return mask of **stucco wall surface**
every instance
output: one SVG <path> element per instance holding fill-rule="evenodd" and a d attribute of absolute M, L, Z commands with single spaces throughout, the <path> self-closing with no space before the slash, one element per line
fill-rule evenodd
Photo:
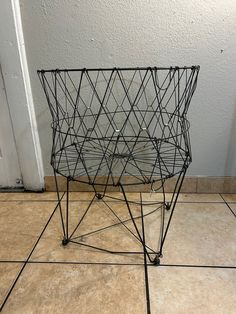
<path fill-rule="evenodd" d="M 49 163 L 51 142 L 50 119 L 49 111 L 36 73 L 36 69 L 49 68 L 73 68 L 113 66 L 166 66 L 199 64 L 201 68 L 197 90 L 193 98 L 191 107 L 189 111 L 189 119 L 191 123 L 191 136 L 193 155 L 193 162 L 187 175 L 221 176 L 230 175 L 236 175 L 236 0 L 202 0 L 198 1 L 188 0 L 135 0 L 122 1 L 116 0 L 67 0 L 21 0 L 21 12 L 34 100 L 44 160 L 45 174 L 50 176 L 51 170 Z"/>

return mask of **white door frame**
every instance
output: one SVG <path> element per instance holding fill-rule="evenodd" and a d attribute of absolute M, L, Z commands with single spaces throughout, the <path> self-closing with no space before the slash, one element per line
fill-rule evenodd
<path fill-rule="evenodd" d="M 24 188 L 28 190 L 40 190 L 44 189 L 44 175 L 42 157 L 34 107 L 27 61 L 21 20 L 19 0 L 1 0 L 0 7 L 0 61 L 2 68 L 7 97 L 12 123 L 21 172 L 23 180 Z"/>

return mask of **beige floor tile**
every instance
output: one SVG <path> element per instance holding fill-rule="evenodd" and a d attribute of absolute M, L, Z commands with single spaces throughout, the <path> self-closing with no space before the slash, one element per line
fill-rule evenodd
<path fill-rule="evenodd" d="M 194 193 L 180 193 L 178 198 L 178 202 L 224 202 L 222 198 L 221 198 L 219 194 L 212 194 Z M 163 197 L 162 193 L 142 193 L 143 200 L 146 201 L 163 201 Z M 172 193 L 166 193 L 166 201 L 170 201 L 172 196 Z"/>
<path fill-rule="evenodd" d="M 37 246 L 30 260 L 39 261 L 66 261 L 89 262 L 128 263 L 143 263 L 143 254 L 121 254 L 117 255 L 106 253 L 77 244 L 71 243 L 64 247 L 61 243 L 63 235 L 60 219 L 60 213 L 58 209 Z M 79 228 L 74 234 L 73 239 L 92 246 L 97 246 L 111 251 L 126 252 L 138 252 L 142 253 L 142 246 L 138 240 L 122 225 L 118 225 L 95 233 L 94 231 L 103 228 L 116 224 L 119 222 L 102 201 L 96 201 L 89 210 Z M 80 202 L 70 202 L 70 212 L 69 229 L 71 233 L 76 226 L 80 218 L 83 214 L 89 202 L 82 201 Z M 127 209 L 123 203 L 116 202 L 112 202 L 112 209 L 121 219 L 125 220 L 130 218 Z M 140 216 L 140 207 L 137 205 L 131 205 L 131 209 L 135 217 Z M 136 234 L 133 224 L 130 221 L 126 223 L 126 227 Z M 139 218 L 139 230 L 141 233 L 141 222 Z M 151 209 L 145 209 L 146 212 L 153 210 Z M 64 210 L 65 203 L 62 204 Z"/>
<path fill-rule="evenodd" d="M 55 192 L 44 192 L 40 193 L 26 192 L 18 192 L 16 193 L 12 192 L 6 193 L 8 192 L 0 192 L 0 201 L 21 201 L 19 200 L 26 201 L 57 201 L 57 193 Z M 77 201 L 90 200 L 94 197 L 94 192 L 70 192 L 69 195 L 69 199 L 72 201 Z M 134 193 L 130 192 L 132 193 L 127 193 L 127 195 L 128 199 L 133 200 L 139 200 L 140 198 L 140 193 Z M 115 198 L 121 198 L 123 201 L 122 193 L 116 192 L 107 193 L 107 194 Z M 107 202 L 109 199 L 110 201 L 114 200 L 115 201 L 117 199 L 111 199 L 107 198 Z M 62 196 L 63 192 L 60 192 L 60 196 Z M 64 195 L 63 200 L 67 199 Z"/>
<path fill-rule="evenodd" d="M 140 192 L 126 192 L 126 196 L 129 201 L 135 201 L 140 202 Z M 123 201 L 124 199 L 123 194 L 119 192 L 114 192 L 110 193 L 107 193 L 107 195 L 113 197 L 118 198 L 118 199 Z M 114 199 L 110 199 L 110 201 L 111 200 L 112 200 Z M 109 200 L 109 199 L 109 198 L 106 199 Z"/>
<path fill-rule="evenodd" d="M 94 195 L 94 192 L 70 192 L 69 195 L 69 199 L 73 201 L 81 201 L 83 200 L 88 201 L 92 199 Z M 64 199 L 66 198 L 65 196 Z"/>
<path fill-rule="evenodd" d="M 29 201 L 57 201 L 57 196 L 56 192 L 52 192 L 34 193 L 28 192 L 8 193 L 0 192 L 0 201 L 18 201 L 22 200 Z M 178 201 L 189 202 L 223 202 L 223 201 L 219 194 L 214 194 L 192 193 L 180 193 Z M 70 192 L 69 199 L 73 201 L 91 200 L 95 192 Z M 162 201 L 163 197 L 162 193 L 155 193 L 142 193 L 142 197 L 143 201 Z M 127 199 L 133 201 L 140 201 L 140 193 L 130 192 L 126 192 Z M 105 200 L 116 201 L 115 197 L 123 201 L 122 193 L 118 192 L 108 192 L 107 194 L 115 199 L 108 198 Z M 236 202 L 236 194 L 223 194 L 226 201 L 231 202 Z M 171 199 L 172 193 L 166 193 L 166 198 L 168 202 Z M 62 195 L 62 192 L 59 193 Z M 65 197 L 62 199 L 65 200 Z"/>
<path fill-rule="evenodd" d="M 236 194 L 222 194 L 222 196 L 226 202 L 236 202 Z"/>
<path fill-rule="evenodd" d="M 56 192 L 40 192 L 36 193 L 30 192 L 16 192 L 18 193 L 12 192 L 7 193 L 5 192 L 0 192 L 0 201 L 53 201 L 57 200 L 57 196 Z M 61 191 L 60 194 L 61 195 L 62 195 Z"/>
<path fill-rule="evenodd" d="M 219 202 L 223 203 L 225 201 L 221 198 L 220 194 L 216 194 L 212 193 L 211 194 L 197 193 L 180 193 L 178 198 L 178 202 Z M 148 202 L 163 201 L 163 195 L 164 194 L 160 193 L 148 192 L 150 193 L 142 193 L 142 199 L 144 202 Z M 71 195 L 71 199 L 74 200 L 90 200 L 94 194 L 91 192 L 72 192 Z M 127 200 L 140 202 L 140 193 L 126 193 L 127 197 Z M 116 200 L 115 198 L 120 198 L 118 199 L 123 200 L 122 194 L 118 192 L 107 193 Z M 173 193 L 166 193 L 165 195 L 166 201 L 170 201 L 172 197 Z M 234 195 L 235 194 L 230 194 L 233 200 Z M 235 196 L 234 200 L 236 203 L 236 193 Z M 107 198 L 106 200 L 113 200 L 111 197 L 111 199 Z"/>
<path fill-rule="evenodd" d="M 105 195 L 108 196 L 104 199 L 107 201 L 124 201 L 124 197 L 122 193 L 120 192 L 109 192 Z M 127 192 L 125 193 L 128 201 L 133 201 L 140 202 L 140 192 Z"/>
<path fill-rule="evenodd" d="M 162 263 L 169 264 L 185 264 L 208 265 L 221 265 L 236 266 L 236 248 L 235 244 L 236 238 L 236 222 L 235 218 L 226 205 L 221 203 L 181 203 L 177 205 L 166 240 L 164 247 Z"/>
<path fill-rule="evenodd" d="M 20 270 L 23 265 L 20 263 L 0 263 L 0 307 L 2 303 L 3 303 L 6 296 L 14 281 L 18 274 Z"/>
<path fill-rule="evenodd" d="M 153 202 L 157 201 L 162 202 L 164 200 L 163 195 L 164 194 L 160 193 L 151 192 L 149 193 L 142 193 L 142 200 L 145 202 Z M 165 195 L 166 201 L 170 201 L 172 197 L 172 193 L 166 193 Z"/>
<path fill-rule="evenodd" d="M 219 194 L 212 194 L 194 193 L 182 193 L 179 195 L 178 202 L 223 202 L 223 200 Z"/>
<path fill-rule="evenodd" d="M 88 265 L 36 264 L 28 264 L 24 271 L 4 308 L 3 313 L 22 313 L 26 314 L 33 313 L 69 313 L 92 314 L 97 313 L 108 314 L 112 313 L 117 314 L 125 313 L 134 314 L 142 314 L 146 313 L 143 266 L 116 266 Z"/>
<path fill-rule="evenodd" d="M 55 202 L 39 202 L 19 201 L 17 202 L 13 201 L 11 202 L 2 202 L 0 209 L 0 226 L 2 238 L 0 245 L 0 260 L 24 260 L 28 255 L 49 217 L 55 206 Z"/>
<path fill-rule="evenodd" d="M 221 198 L 219 194 L 187 193 L 180 193 L 178 200 L 180 202 L 224 202 L 222 198 Z M 70 192 L 69 198 L 73 201 L 91 200 L 94 195 L 94 192 Z M 146 193 L 142 193 L 142 199 L 144 202 L 148 202 L 163 201 L 163 194 L 161 193 L 150 192 Z M 109 192 L 105 195 L 110 196 L 106 198 L 105 197 L 106 201 L 123 201 L 124 199 L 122 193 L 118 192 Z M 140 202 L 140 193 L 132 192 L 127 192 L 126 195 L 128 200 L 131 201 L 135 201 Z M 166 201 L 170 201 L 172 197 L 172 193 L 166 193 L 165 198 L 166 196 Z M 65 201 L 65 196 L 64 199 Z"/>
<path fill-rule="evenodd" d="M 149 267 L 150 298 L 151 302 L 152 313 L 156 314 L 160 313 L 165 314 L 224 314 L 235 314 L 236 294 L 236 269 L 220 269 L 198 268 L 157 267 Z"/>

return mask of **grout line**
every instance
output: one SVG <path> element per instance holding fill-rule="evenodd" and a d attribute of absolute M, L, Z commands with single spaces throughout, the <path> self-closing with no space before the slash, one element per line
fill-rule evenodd
<path fill-rule="evenodd" d="M 5 202 L 58 202 L 58 200 L 54 199 L 56 200 L 40 200 L 38 199 L 34 200 L 36 199 L 32 200 L 18 199 L 5 200 L 1 200 L 0 198 L 0 202 L 4 203 Z"/>
<path fill-rule="evenodd" d="M 145 264 L 141 263 L 127 263 L 103 262 L 85 262 L 67 261 L 42 261 L 30 260 L 26 263 L 30 264 L 56 264 L 75 265 L 101 265 L 122 266 L 142 266 Z M 0 260 L 0 264 L 3 263 L 10 263 L 8 264 L 15 263 L 25 263 L 27 262 L 25 260 L 21 261 L 1 260 L 3 261 Z M 150 265 L 152 265 L 151 263 Z"/>
<path fill-rule="evenodd" d="M 226 201 L 222 195 L 221 193 L 220 195 L 224 202 L 230 210 L 232 214 L 236 217 L 236 215 L 232 209 L 231 208 L 229 204 L 228 205 L 228 201 L 227 203 Z"/>
<path fill-rule="evenodd" d="M 25 260 L 18 261 L 4 260 L 0 260 L 0 264 L 3 263 L 18 263 L 39 264 L 55 264 L 76 265 L 92 265 L 123 266 L 142 266 L 145 264 L 141 263 L 124 263 L 94 262 L 86 262 L 66 261 L 42 261 L 30 260 L 26 262 Z M 173 267 L 194 268 L 205 268 L 232 269 L 236 269 L 236 266 L 218 265 L 204 265 L 184 264 L 161 264 L 157 266 L 151 263 L 147 263 L 147 266 L 156 267 L 160 267 L 158 266 L 165 267 Z"/>
<path fill-rule="evenodd" d="M 23 271 L 35 249 L 38 243 L 47 227 L 53 216 L 60 203 L 60 201 L 58 201 L 58 202 L 50 216 L 46 224 L 40 234 L 38 238 L 31 251 L 18 274 L 13 283 L 4 300 L 0 307 L 0 312 L 2 311 L 8 299 L 16 284 Z M 64 193 L 61 198 L 60 200 L 63 198 L 65 193 Z"/>
<path fill-rule="evenodd" d="M 25 263 L 25 260 L 0 260 L 0 263 Z"/>
<path fill-rule="evenodd" d="M 194 265 L 188 264 L 190 265 L 186 264 L 161 264 L 158 266 L 165 267 L 175 267 L 192 268 L 206 268 L 223 269 L 236 269 L 236 266 L 232 266 L 216 265 Z M 149 266 L 154 266 L 156 265 L 149 264 Z"/>
<path fill-rule="evenodd" d="M 145 264 L 141 263 L 121 263 L 97 262 L 76 262 L 70 261 L 72 262 L 60 261 L 34 261 L 32 260 L 27 263 L 32 264 L 54 264 L 71 265 L 96 265 L 113 266 L 142 266 Z"/>

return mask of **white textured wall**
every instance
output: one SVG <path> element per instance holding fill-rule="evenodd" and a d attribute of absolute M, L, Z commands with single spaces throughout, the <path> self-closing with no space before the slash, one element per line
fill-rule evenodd
<path fill-rule="evenodd" d="M 49 162 L 51 139 L 51 134 L 49 126 L 49 112 L 36 73 L 37 69 L 46 68 L 77 67 L 126 66 L 150 66 L 188 65 L 197 64 L 201 65 L 198 87 L 193 99 L 189 114 L 189 118 L 191 122 L 191 136 L 193 151 L 193 162 L 187 175 L 206 175 L 213 176 L 236 175 L 236 0 L 230 0 L 125 0 L 67 0 L 21 0 L 21 9 L 26 47 L 42 147 L 46 175 L 51 173 Z"/>

